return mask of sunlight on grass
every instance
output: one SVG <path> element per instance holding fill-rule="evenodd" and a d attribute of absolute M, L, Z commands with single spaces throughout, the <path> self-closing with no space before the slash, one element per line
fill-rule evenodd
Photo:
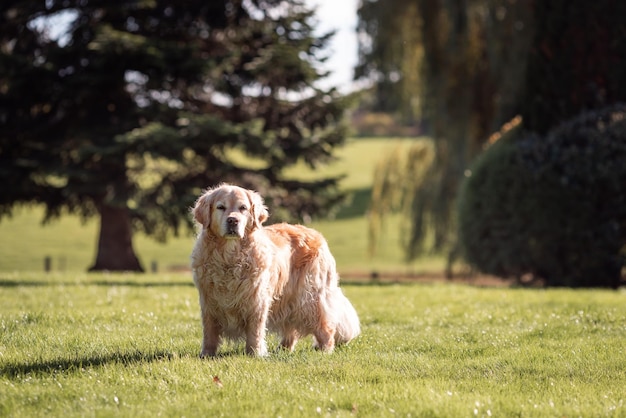
<path fill-rule="evenodd" d="M 345 147 L 337 149 L 335 155 L 337 159 L 328 166 L 313 171 L 303 163 L 290 168 L 285 171 L 285 177 L 304 179 L 313 179 L 328 176 L 345 176 L 341 183 L 341 187 L 346 190 L 370 189 L 372 184 L 374 169 L 381 157 L 390 152 L 401 145 L 410 143 L 420 139 L 400 139 L 361 138 L 349 140 Z"/>

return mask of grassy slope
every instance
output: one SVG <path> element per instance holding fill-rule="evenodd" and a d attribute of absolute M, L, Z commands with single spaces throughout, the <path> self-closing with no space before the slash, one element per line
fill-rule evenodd
<path fill-rule="evenodd" d="M 626 333 L 625 292 L 556 290 L 483 289 L 454 285 L 347 285 L 343 288 L 358 310 L 363 323 L 363 336 L 328 356 L 310 349 L 310 341 L 299 342 L 295 354 L 275 353 L 265 360 L 243 356 L 241 346 L 228 343 L 217 360 L 197 360 L 200 341 L 200 327 L 196 292 L 186 275 L 57 275 L 0 273 L 0 416 L 130 416 L 136 417 L 171 416 L 288 417 L 311 416 L 522 416 L 526 417 L 565 416 L 625 416 L 626 359 L 623 344 Z"/>
<path fill-rule="evenodd" d="M 322 231 L 327 238 L 336 257 L 341 271 L 404 268 L 396 224 L 391 223 L 388 228 L 389 236 L 385 237 L 380 252 L 374 260 L 367 257 L 367 227 L 366 212 L 374 167 L 381 156 L 398 146 L 399 141 L 382 139 L 360 139 L 352 141 L 338 153 L 339 160 L 320 172 L 315 172 L 300 166 L 289 170 L 288 175 L 302 178 L 332 175 L 347 175 L 341 185 L 343 189 L 351 193 L 352 201 L 338 213 L 338 219 L 315 221 L 312 226 Z M 40 223 L 42 212 L 41 208 L 23 208 L 17 210 L 14 217 L 0 222 L 0 271 L 42 271 L 44 256 L 52 257 L 53 269 L 59 271 L 85 271 L 93 260 L 99 223 L 94 219 L 82 225 L 77 218 L 67 216 L 44 227 Z M 157 261 L 161 272 L 176 266 L 186 266 L 193 241 L 192 235 L 171 239 L 164 246 L 138 233 L 135 238 L 135 247 L 145 267 L 149 267 L 152 261 Z M 440 266 L 436 261 L 424 267 L 435 268 Z"/>

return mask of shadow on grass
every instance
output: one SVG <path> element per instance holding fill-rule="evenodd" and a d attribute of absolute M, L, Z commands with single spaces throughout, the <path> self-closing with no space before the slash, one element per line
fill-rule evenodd
<path fill-rule="evenodd" d="M 140 287 L 176 287 L 180 286 L 189 287 L 187 286 L 193 287 L 195 286 L 191 278 L 190 278 L 189 282 L 145 282 L 123 281 L 102 281 L 86 282 L 85 285 L 107 286 L 117 286 Z"/>
<path fill-rule="evenodd" d="M 11 364 L 5 365 L 0 368 L 0 376 L 13 379 L 31 375 L 40 376 L 61 373 L 74 373 L 111 364 L 118 364 L 126 366 L 130 366 L 138 364 L 173 360 L 181 357 L 199 360 L 199 356 L 183 354 L 182 356 L 171 352 L 161 351 L 150 353 L 135 352 L 115 353 L 107 355 L 95 355 L 90 357 L 71 359 L 55 359 L 38 362 Z M 301 356 L 308 356 L 313 353 L 322 353 L 314 348 L 297 350 L 298 354 L 277 348 L 267 357 L 253 357 L 246 354 L 242 343 L 225 348 L 218 352 L 216 356 L 203 358 L 199 361 L 208 362 L 235 357 L 256 359 L 262 361 L 269 359 L 281 361 L 291 361 Z M 345 345 L 337 346 L 338 351 L 343 350 Z"/>
<path fill-rule="evenodd" d="M 370 280 L 351 279 L 349 278 L 345 279 L 341 278 L 341 286 L 366 287 L 381 287 L 402 286 L 406 286 L 413 285 L 418 282 L 400 281 L 392 281 Z"/>
<path fill-rule="evenodd" d="M 29 287 L 65 286 L 100 286 L 107 287 L 116 286 L 139 287 L 168 287 L 189 286 L 193 287 L 194 283 L 190 279 L 189 282 L 160 282 L 116 281 L 96 280 L 98 281 L 70 282 L 44 281 L 42 280 L 0 280 L 0 288 Z"/>
<path fill-rule="evenodd" d="M 74 372 L 80 371 L 86 368 L 92 368 L 113 363 L 127 365 L 165 360 L 170 360 L 177 357 L 175 354 L 163 351 L 147 354 L 137 351 L 129 353 L 114 353 L 109 355 L 95 356 L 83 358 L 69 359 L 58 359 L 32 363 L 11 364 L 0 367 L 0 376 L 14 378 L 31 374 L 48 374 Z"/>

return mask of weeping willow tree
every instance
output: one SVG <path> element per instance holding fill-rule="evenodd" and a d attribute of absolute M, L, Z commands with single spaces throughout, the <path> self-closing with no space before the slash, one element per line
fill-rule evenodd
<path fill-rule="evenodd" d="M 403 108 L 423 120 L 432 142 L 419 141 L 408 150 L 399 150 L 382 159 L 375 173 L 370 222 L 370 251 L 374 254 L 384 220 L 391 212 L 402 212 L 409 221 L 409 229 L 404 222 L 402 234 L 407 262 L 426 251 L 441 252 L 451 250 L 454 254 L 455 202 L 458 186 L 469 163 L 480 150 L 485 139 L 501 125 L 515 116 L 515 104 L 525 73 L 525 62 L 532 37 L 530 5 L 525 1 L 467 0 L 387 0 L 362 2 L 359 12 L 360 66 L 357 75 L 370 77 L 376 82 L 383 81 L 388 91 Z M 388 8 L 403 11 L 390 16 L 381 12 Z"/>
<path fill-rule="evenodd" d="M 378 239 L 384 228 L 384 220 L 390 214 L 396 212 L 407 213 L 422 217 L 425 215 L 423 208 L 413 207 L 420 200 L 410 198 L 426 188 L 428 175 L 432 166 L 435 154 L 434 142 L 427 140 L 421 140 L 409 147 L 399 145 L 388 155 L 381 159 L 375 169 L 374 176 L 376 180 L 373 185 L 369 227 L 369 254 L 374 254 L 376 250 Z M 407 230 L 403 228 L 401 232 L 402 244 L 408 254 L 415 254 L 421 247 L 421 242 L 414 242 L 415 236 L 424 236 L 424 230 L 417 233 L 411 229 Z M 417 228 L 424 226 L 424 222 L 413 222 L 410 227 Z"/>

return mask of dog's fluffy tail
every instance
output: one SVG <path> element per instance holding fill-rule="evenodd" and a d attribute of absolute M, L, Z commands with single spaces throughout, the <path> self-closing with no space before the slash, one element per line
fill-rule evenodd
<path fill-rule="evenodd" d="M 359 335 L 361 331 L 360 326 L 360 322 L 356 311 L 351 303 L 345 296 L 340 288 L 336 288 L 334 297 L 336 306 L 336 323 L 335 344 L 339 345 L 348 343 Z"/>

